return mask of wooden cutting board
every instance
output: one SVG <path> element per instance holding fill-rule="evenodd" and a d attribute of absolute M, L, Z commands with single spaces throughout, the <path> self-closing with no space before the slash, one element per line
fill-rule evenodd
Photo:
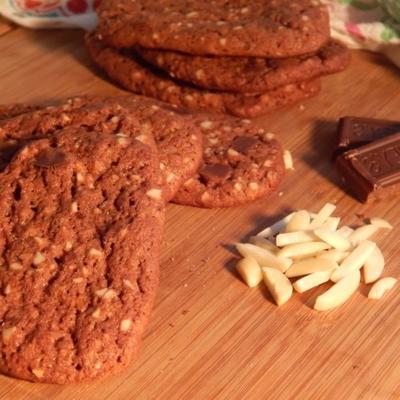
<path fill-rule="evenodd" d="M 323 288 L 295 296 L 283 307 L 277 308 L 264 288 L 248 289 L 234 272 L 235 256 L 232 245 L 264 227 L 293 209 L 306 209 L 317 211 L 327 201 L 337 203 L 337 215 L 347 224 L 359 223 L 364 216 L 383 216 L 396 226 L 392 232 L 380 235 L 378 241 L 388 262 L 385 274 L 400 277 L 399 218 L 400 214 L 399 197 L 367 206 L 357 202 L 341 189 L 330 161 L 337 119 L 345 115 L 400 119 L 400 71 L 386 63 L 380 56 L 354 51 L 352 65 L 346 72 L 323 79 L 323 92 L 316 98 L 295 107 L 258 119 L 265 128 L 278 134 L 286 148 L 292 151 L 295 161 L 295 171 L 289 173 L 278 194 L 250 205 L 231 209 L 207 210 L 169 205 L 161 267 L 161 284 L 152 318 L 147 328 L 139 358 L 124 374 L 100 382 L 69 386 L 34 384 L 0 376 L 0 399 L 4 400 L 157 399 L 219 399 L 347 400 L 364 399 L 373 400 L 400 399 L 400 284 L 382 301 L 375 302 L 366 298 L 367 289 L 364 285 L 344 306 L 332 312 L 318 313 L 311 308 L 316 296 Z M 76 31 L 29 31 L 17 28 L 0 35 L 0 102 L 29 101 L 79 94 L 115 94 L 120 92 L 92 68 L 83 48 L 81 33 Z"/>

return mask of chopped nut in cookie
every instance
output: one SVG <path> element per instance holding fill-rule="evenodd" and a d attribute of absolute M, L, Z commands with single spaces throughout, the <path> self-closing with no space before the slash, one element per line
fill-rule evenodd
<path fill-rule="evenodd" d="M 212 128 L 213 126 L 213 122 L 209 120 L 205 120 L 200 123 L 200 127 L 207 130 Z"/>
<path fill-rule="evenodd" d="M 102 288 L 104 289 L 100 289 L 95 292 L 96 296 L 106 299 L 111 299 L 117 296 L 117 292 L 115 290 L 108 288 Z"/>
<path fill-rule="evenodd" d="M 104 256 L 103 252 L 95 248 L 90 248 L 89 253 L 87 253 L 91 256 L 96 257 L 102 257 Z"/>
<path fill-rule="evenodd" d="M 130 280 L 126 279 L 124 279 L 123 282 L 125 286 L 131 289 L 135 289 L 135 287 Z"/>
<path fill-rule="evenodd" d="M 78 211 L 78 206 L 77 202 L 72 202 L 71 205 L 71 210 L 74 214 L 75 213 Z"/>
<path fill-rule="evenodd" d="M 43 378 L 44 374 L 44 371 L 41 369 L 32 369 L 32 373 L 38 378 Z"/>
<path fill-rule="evenodd" d="M 250 182 L 249 185 L 250 190 L 256 191 L 257 189 L 258 191 L 259 186 L 257 182 Z"/>
<path fill-rule="evenodd" d="M 238 182 L 237 181 L 234 185 L 234 189 L 237 191 L 241 191 L 243 188 L 242 184 Z"/>
<path fill-rule="evenodd" d="M 100 317 L 101 313 L 101 312 L 100 308 L 96 308 L 92 313 L 92 315 L 91 313 L 92 317 L 98 319 Z"/>
<path fill-rule="evenodd" d="M 121 321 L 120 326 L 120 330 L 123 332 L 128 332 L 132 324 L 132 321 L 129 319 L 125 319 Z"/>
<path fill-rule="evenodd" d="M 176 180 L 176 176 L 175 174 L 171 172 L 171 173 L 168 174 L 166 180 L 167 183 L 171 183 L 175 178 Z"/>
<path fill-rule="evenodd" d="M 15 332 L 17 328 L 15 326 L 11 326 L 13 327 L 3 328 L 2 333 L 2 337 L 4 342 L 7 342 Z"/>
<path fill-rule="evenodd" d="M 15 271 L 19 271 L 23 269 L 23 267 L 21 263 L 17 262 L 12 262 L 14 263 L 10 263 L 9 268 L 11 270 Z"/>
<path fill-rule="evenodd" d="M 76 181 L 79 183 L 83 183 L 84 181 L 84 177 L 82 173 L 78 172 L 76 174 Z"/>
<path fill-rule="evenodd" d="M 37 266 L 46 260 L 46 257 L 41 252 L 37 252 L 34 257 L 32 263 L 33 265 Z"/>
<path fill-rule="evenodd" d="M 155 188 L 148 190 L 146 193 L 147 196 L 155 200 L 161 200 L 162 198 L 162 190 L 160 189 Z"/>
<path fill-rule="evenodd" d="M 239 156 L 239 153 L 235 150 L 231 148 L 230 147 L 227 151 L 227 155 L 232 157 L 236 157 Z"/>
<path fill-rule="evenodd" d="M 269 132 L 264 135 L 264 140 L 269 141 L 274 140 L 276 136 L 274 133 Z"/>
<path fill-rule="evenodd" d="M 34 239 L 37 243 L 40 247 L 41 246 L 45 245 L 46 241 L 47 240 L 43 238 L 38 236 L 35 236 Z"/>

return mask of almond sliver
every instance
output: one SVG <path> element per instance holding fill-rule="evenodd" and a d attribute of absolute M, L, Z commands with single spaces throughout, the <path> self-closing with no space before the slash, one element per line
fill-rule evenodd
<path fill-rule="evenodd" d="M 354 231 L 348 238 L 354 246 L 358 245 L 361 242 L 368 239 L 373 235 L 380 229 L 377 225 L 368 224 L 370 225 L 365 225 L 358 228 L 354 230 Z"/>
<path fill-rule="evenodd" d="M 283 247 L 277 254 L 278 257 L 287 258 L 296 258 L 306 256 L 306 255 L 311 256 L 323 250 L 330 248 L 330 245 L 324 242 L 309 242 L 305 243 L 293 244 Z"/>
<path fill-rule="evenodd" d="M 280 249 L 276 246 L 269 240 L 263 237 L 259 236 L 253 236 L 249 238 L 249 242 L 254 245 L 259 247 L 270 251 L 274 253 L 278 252 Z"/>
<path fill-rule="evenodd" d="M 284 150 L 283 155 L 284 163 L 286 171 L 287 170 L 293 170 L 294 168 L 293 159 L 290 151 L 288 150 Z"/>
<path fill-rule="evenodd" d="M 290 267 L 285 273 L 286 276 L 290 278 L 300 276 L 307 275 L 316 272 L 324 271 L 328 270 L 332 270 L 338 267 L 338 264 L 335 262 L 327 259 L 309 258 L 293 263 Z"/>
<path fill-rule="evenodd" d="M 343 237 L 347 239 L 354 231 L 354 229 L 353 229 L 348 226 L 344 226 L 340 228 L 337 231 L 335 231 Z"/>
<path fill-rule="evenodd" d="M 310 224 L 310 217 L 309 213 L 305 210 L 301 210 L 297 212 L 296 212 L 290 220 L 287 225 L 285 229 L 285 233 L 300 231 L 306 230 Z"/>
<path fill-rule="evenodd" d="M 274 299 L 277 305 L 279 306 L 287 302 L 290 298 L 292 296 L 293 290 L 291 283 L 287 277 L 277 269 L 267 267 L 262 269 L 264 277 L 264 281 L 267 287 Z"/>
<path fill-rule="evenodd" d="M 396 279 L 392 277 L 384 277 L 386 278 L 382 278 L 373 285 L 370 290 L 368 294 L 368 298 L 371 299 L 379 299 L 388 291 L 392 289 L 397 282 L 397 279 Z"/>
<path fill-rule="evenodd" d="M 314 230 L 314 234 L 325 242 L 329 244 L 330 246 L 339 250 L 345 251 L 350 249 L 351 245 L 350 241 L 342 237 L 339 233 L 330 231 L 326 229 L 318 229 Z"/>
<path fill-rule="evenodd" d="M 374 217 L 370 219 L 370 224 L 375 225 L 381 228 L 392 229 L 393 229 L 393 227 L 389 222 L 384 219 L 376 217 Z"/>
<path fill-rule="evenodd" d="M 370 256 L 366 261 L 363 267 L 364 278 L 364 282 L 368 284 L 373 282 L 377 280 L 381 275 L 383 271 L 385 265 L 385 261 L 382 252 L 377 245 L 374 250 Z"/>
<path fill-rule="evenodd" d="M 335 284 L 329 289 L 321 295 L 317 297 L 314 307 L 315 310 L 322 311 L 331 310 L 329 309 L 335 308 L 341 305 L 345 302 L 354 294 L 358 287 L 360 282 L 360 270 L 355 270 Z"/>
<path fill-rule="evenodd" d="M 303 277 L 296 281 L 293 285 L 293 287 L 297 292 L 302 293 L 310 289 L 329 281 L 332 271 L 328 270 L 326 271 L 321 271 L 312 273 L 309 275 Z"/>
<path fill-rule="evenodd" d="M 340 223 L 341 218 L 339 217 L 329 217 L 326 221 L 326 222 L 321 225 L 322 230 L 323 229 L 326 229 L 330 231 L 336 231 Z"/>
<path fill-rule="evenodd" d="M 310 224 L 309 228 L 310 230 L 315 229 L 321 227 L 332 214 L 335 210 L 336 206 L 330 203 L 326 203 L 322 208 Z"/>
<path fill-rule="evenodd" d="M 244 258 L 240 260 L 236 265 L 236 269 L 241 276 L 245 282 L 249 287 L 254 287 L 258 285 L 262 281 L 263 277 L 262 271 L 258 263 L 254 259 L 250 258 Z"/>
<path fill-rule="evenodd" d="M 332 260 L 338 263 L 344 260 L 350 253 L 348 252 L 343 252 L 336 249 L 330 249 L 332 250 L 323 251 L 315 255 L 316 258 Z"/>
<path fill-rule="evenodd" d="M 258 233 L 257 236 L 259 236 L 267 238 L 273 236 L 282 231 L 285 229 L 288 223 L 291 219 L 292 217 L 295 213 L 293 212 L 282 219 L 278 221 L 269 227 L 266 228 Z"/>
<path fill-rule="evenodd" d="M 281 247 L 286 246 L 290 244 L 302 243 L 307 242 L 314 241 L 316 240 L 316 236 L 311 232 L 304 231 L 300 231 L 298 232 L 282 233 L 277 235 L 276 240 L 276 245 Z"/>
<path fill-rule="evenodd" d="M 331 277 L 331 281 L 337 282 L 344 278 L 347 275 L 356 270 L 358 270 L 365 264 L 366 260 L 370 257 L 376 246 L 375 242 L 367 241 L 367 240 L 360 243 L 341 263 L 339 267 L 333 273 Z"/>
<path fill-rule="evenodd" d="M 252 258 L 262 267 L 269 267 L 276 268 L 282 272 L 284 272 L 289 268 L 292 263 L 292 260 L 285 258 L 279 258 L 274 254 L 270 251 L 248 243 L 237 243 L 236 248 L 243 257 L 247 257 Z"/>

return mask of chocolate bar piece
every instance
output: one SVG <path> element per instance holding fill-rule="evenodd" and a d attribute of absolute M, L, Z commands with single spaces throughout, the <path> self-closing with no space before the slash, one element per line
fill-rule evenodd
<path fill-rule="evenodd" d="M 380 120 L 376 119 L 353 117 L 344 117 L 339 120 L 338 133 L 338 141 L 336 150 L 336 154 L 340 153 L 389 136 L 394 134 L 400 132 L 400 121 Z"/>
<path fill-rule="evenodd" d="M 380 199 L 400 194 L 400 133 L 397 133 L 363 146 L 348 151 L 338 156 L 336 160 L 336 166 L 348 186 L 361 201 L 366 202 L 375 199 Z"/>

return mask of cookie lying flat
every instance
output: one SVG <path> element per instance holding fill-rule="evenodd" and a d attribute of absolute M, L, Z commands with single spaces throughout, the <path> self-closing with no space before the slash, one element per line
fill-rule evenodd
<path fill-rule="evenodd" d="M 160 166 L 166 182 L 164 194 L 167 202 L 171 199 L 184 181 L 188 179 L 197 169 L 201 161 L 202 153 L 202 136 L 199 130 L 191 123 L 189 118 L 181 117 L 170 114 L 170 110 L 159 103 L 139 96 L 123 96 L 125 97 L 106 98 L 90 97 L 70 99 L 61 104 L 40 109 L 34 112 L 22 114 L 6 121 L 0 121 L 0 147 L 4 166 L 17 148 L 22 144 L 21 140 L 47 136 L 51 134 L 56 129 L 73 124 L 77 125 L 94 126 L 100 125 L 111 133 L 117 133 L 138 136 L 149 144 L 153 135 L 156 142 L 160 158 Z M 25 107 L 37 107 L 33 105 Z"/>
<path fill-rule="evenodd" d="M 284 166 L 281 147 L 272 134 L 246 120 L 216 115 L 204 115 L 198 117 L 198 124 L 201 128 L 204 136 L 203 164 L 196 175 L 185 183 L 175 196 L 173 201 L 180 204 L 209 208 L 235 206 L 266 196 L 276 189 L 284 175 Z"/>
<path fill-rule="evenodd" d="M 161 192 L 162 183 L 156 155 L 150 147 L 132 139 L 120 141 L 118 137 L 98 132 L 91 134 L 84 128 L 71 128 L 50 138 L 33 142 L 20 151 L 1 175 L 0 211 L 2 224 L 0 251 L 1 264 L 0 279 L 2 293 L 0 297 L 1 333 L 0 338 L 1 352 L 0 369 L 3 373 L 27 380 L 56 383 L 66 383 L 90 380 L 117 372 L 130 363 L 138 349 L 140 338 L 152 307 L 158 280 L 158 258 L 164 210 Z"/>
<path fill-rule="evenodd" d="M 330 41 L 328 44 L 313 54 L 283 59 L 252 58 L 234 57 L 209 57 L 193 56 L 177 52 L 137 48 L 136 50 L 143 59 L 163 70 L 173 77 L 199 86 L 203 88 L 246 93 L 263 93 L 281 86 L 293 83 L 297 83 L 340 71 L 346 68 L 350 61 L 350 53 L 346 47 L 338 42 Z"/>
<path fill-rule="evenodd" d="M 152 70 L 149 66 L 144 66 L 131 51 L 129 56 L 103 44 L 94 34 L 89 34 L 86 39 L 86 44 L 91 57 L 96 64 L 107 73 L 109 77 L 128 90 L 164 101 L 178 106 L 196 110 L 204 110 L 231 114 L 244 117 L 253 117 L 264 114 L 273 110 L 290 105 L 315 95 L 320 91 L 320 84 L 318 80 L 303 82 L 296 84 L 289 84 L 264 94 L 256 95 L 235 94 L 224 92 L 214 92 L 200 89 L 196 89 L 191 86 L 172 80 L 165 72 Z"/>
<path fill-rule="evenodd" d="M 119 48 L 129 48 L 138 45 L 148 48 L 166 49 L 199 55 L 217 55 L 275 57 L 287 57 L 315 51 L 329 40 L 329 19 L 327 9 L 316 0 L 269 0 L 237 1 L 213 0 L 212 2 L 185 0 L 164 0 L 160 1 L 146 0 L 120 0 L 116 2 L 111 0 L 103 0 L 97 11 L 99 15 L 99 31 L 109 45 Z"/>

